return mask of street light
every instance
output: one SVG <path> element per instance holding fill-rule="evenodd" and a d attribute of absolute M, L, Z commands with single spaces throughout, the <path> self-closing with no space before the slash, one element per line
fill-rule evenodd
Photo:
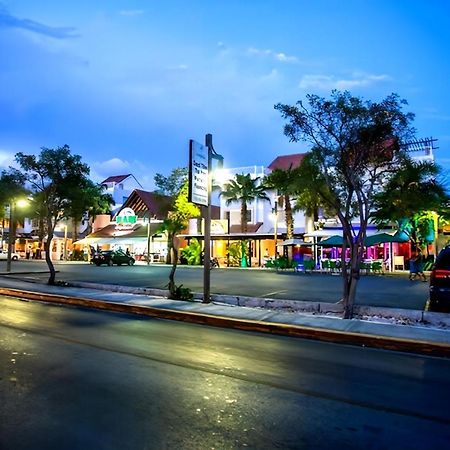
<path fill-rule="evenodd" d="M 147 228 L 147 265 L 151 264 L 150 263 L 151 254 L 152 246 L 151 247 L 152 242 L 151 227 L 152 219 L 152 215 L 149 213 Z M 153 218 L 156 218 L 156 216 L 153 216 Z"/>
<path fill-rule="evenodd" d="M 22 199 L 17 200 L 17 201 L 13 199 L 10 203 L 9 208 L 9 228 L 8 243 L 7 262 L 6 271 L 9 272 L 11 271 L 12 249 L 15 242 L 14 214 L 16 206 L 23 207 L 29 203 L 25 200 L 20 200 Z"/>

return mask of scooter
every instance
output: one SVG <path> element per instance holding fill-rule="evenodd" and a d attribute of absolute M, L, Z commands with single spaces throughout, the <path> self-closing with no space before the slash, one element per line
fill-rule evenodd
<path fill-rule="evenodd" d="M 210 266 L 211 270 L 213 268 L 220 268 L 219 262 L 217 258 L 218 257 L 214 257 L 210 259 Z"/>

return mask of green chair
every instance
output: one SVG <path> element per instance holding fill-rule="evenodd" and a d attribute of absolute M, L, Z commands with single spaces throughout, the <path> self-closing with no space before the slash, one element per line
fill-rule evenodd
<path fill-rule="evenodd" d="M 370 269 L 370 268 L 369 264 L 365 262 L 361 262 L 360 265 L 360 273 L 363 274 L 367 274 Z"/>
<path fill-rule="evenodd" d="M 304 264 L 304 268 L 305 272 L 309 272 L 310 273 L 314 270 L 315 266 L 315 262 L 312 260 L 305 260 L 303 264 Z"/>
<path fill-rule="evenodd" d="M 337 272 L 337 270 L 338 272 L 337 261 L 329 261 L 330 267 L 330 271 L 333 272 Z"/>
<path fill-rule="evenodd" d="M 330 261 L 328 260 L 322 260 L 321 263 L 321 267 L 322 271 L 326 272 L 330 272 Z"/>
<path fill-rule="evenodd" d="M 374 273 L 383 273 L 382 266 L 382 262 L 378 261 L 375 261 L 372 263 L 371 270 Z"/>

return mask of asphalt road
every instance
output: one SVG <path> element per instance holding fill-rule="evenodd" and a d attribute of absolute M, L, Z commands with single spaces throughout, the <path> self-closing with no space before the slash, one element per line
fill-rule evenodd
<path fill-rule="evenodd" d="M 386 448 L 407 449 L 446 448 L 450 439 L 450 360 L 412 355 L 212 328 L 175 322 L 31 303 L 0 297 L 0 448 L 7 450 L 38 449 L 160 449 L 303 448 L 326 449 L 333 448 L 362 449 Z"/>
<path fill-rule="evenodd" d="M 231 269 L 221 268 L 211 270 L 211 292 L 218 294 L 230 294 L 268 298 L 288 299 L 308 301 L 336 302 L 340 300 L 342 291 L 342 277 L 325 274 L 297 274 L 293 272 L 277 272 L 265 269 Z M 170 266 L 161 264 L 156 265 L 114 266 L 96 266 L 85 263 L 57 263 L 55 265 L 58 272 L 57 279 L 67 281 L 84 281 L 132 286 L 164 289 L 167 285 Z M 356 304 L 420 310 L 424 309 L 428 296 L 428 284 L 418 281 L 410 282 L 405 274 L 396 276 L 368 275 L 361 277 L 357 292 Z M 203 292 L 203 268 L 179 266 L 176 272 L 176 284 L 182 284 L 195 292 Z M 46 262 L 36 261 L 13 262 L 13 271 L 29 271 L 46 270 Z M 48 277 L 43 274 L 28 274 L 27 278 L 44 280 Z M 4 271 L 6 264 L 3 260 L 0 264 L 0 272 Z"/>

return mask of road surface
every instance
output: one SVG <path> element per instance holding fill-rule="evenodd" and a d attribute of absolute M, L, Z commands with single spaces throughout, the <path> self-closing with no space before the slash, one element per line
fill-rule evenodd
<path fill-rule="evenodd" d="M 38 449 L 189 449 L 280 448 L 284 449 L 375 448 L 415 449 L 446 448 L 450 439 L 450 360 L 235 331 L 161 320 L 26 302 L 0 296 L 0 448 L 7 450 Z"/>

